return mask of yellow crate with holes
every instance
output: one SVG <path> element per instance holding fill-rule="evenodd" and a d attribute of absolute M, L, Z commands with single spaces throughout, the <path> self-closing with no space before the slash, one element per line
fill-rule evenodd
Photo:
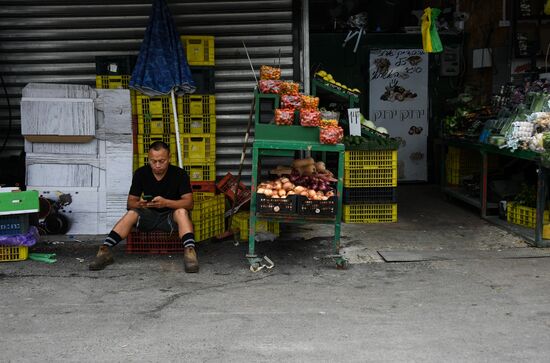
<path fill-rule="evenodd" d="M 0 246 L 0 262 L 9 262 L 22 261 L 28 259 L 28 247 L 24 246 Z"/>
<path fill-rule="evenodd" d="M 128 89 L 129 87 L 130 75 L 96 75 L 96 89 Z"/>
<path fill-rule="evenodd" d="M 517 224 L 526 227 L 531 228 L 535 228 L 536 222 L 536 208 L 533 208 L 521 205 L 515 202 L 508 202 L 506 207 L 507 215 L 507 221 L 510 223 Z M 546 223 L 550 223 L 550 212 L 547 210 L 544 211 L 543 222 Z"/>
<path fill-rule="evenodd" d="M 149 134 L 164 134 L 175 133 L 175 127 L 173 115 L 168 115 L 147 115 L 146 116 L 140 115 L 137 116 L 138 123 L 138 134 L 148 135 Z M 183 117 L 180 115 L 178 115 L 178 126 L 181 134 L 183 127 Z"/>
<path fill-rule="evenodd" d="M 138 154 L 147 154 L 150 146 L 153 142 L 158 141 L 165 142 L 169 147 L 171 155 L 176 155 L 177 150 L 176 139 L 175 135 L 171 134 L 150 134 L 142 135 L 138 134 L 137 137 L 138 148 L 137 149 Z"/>
<path fill-rule="evenodd" d="M 232 217 L 231 228 L 236 235 L 239 240 L 248 242 L 249 232 L 249 225 L 250 211 L 240 211 Z M 281 235 L 280 234 L 280 227 L 279 222 L 275 221 L 257 220 L 256 223 L 256 232 L 268 232 L 272 233 L 277 236 Z"/>
<path fill-rule="evenodd" d="M 182 155 L 182 159 L 184 163 L 198 164 L 211 162 L 215 162 L 216 152 L 216 137 L 208 134 L 194 134 L 190 135 L 185 135 L 181 136 Z"/>
<path fill-rule="evenodd" d="M 210 95 L 189 94 L 182 96 L 182 112 L 184 115 L 197 116 L 207 116 L 215 114 L 215 95 Z"/>
<path fill-rule="evenodd" d="M 368 151 L 346 151 L 344 157 L 344 186 L 349 188 L 366 187 L 393 187 L 397 186 L 397 150 L 370 150 Z"/>
<path fill-rule="evenodd" d="M 183 133 L 190 134 L 210 134 L 214 135 L 216 131 L 216 117 L 214 114 L 210 115 L 196 116 L 182 114 L 182 126 L 179 130 Z"/>
<path fill-rule="evenodd" d="M 380 223 L 397 222 L 397 204 L 354 204 L 352 205 L 343 205 L 343 221 L 346 223 Z"/>
<path fill-rule="evenodd" d="M 449 147 L 446 155 L 445 164 L 446 180 L 448 185 L 460 185 L 463 178 L 481 173 L 481 160 L 479 152 L 474 150 L 467 150 L 454 147 Z"/>
<path fill-rule="evenodd" d="M 151 97 L 141 94 L 137 94 L 136 101 L 137 115 L 142 117 L 159 116 L 169 116 L 173 121 L 173 110 L 171 96 L 161 96 Z M 182 97 L 176 97 L 176 110 L 178 113 L 178 115 L 182 113 Z"/>
<path fill-rule="evenodd" d="M 220 194 L 213 197 L 204 197 L 194 196 L 194 206 L 191 214 L 191 218 L 193 223 L 195 238 L 198 241 L 202 241 L 222 234 L 225 230 L 225 219 L 224 215 L 225 211 L 225 198 L 224 194 Z"/>
<path fill-rule="evenodd" d="M 188 64 L 192 66 L 215 66 L 215 53 L 214 36 L 184 35 L 180 37 L 186 53 Z"/>
<path fill-rule="evenodd" d="M 196 164 L 183 163 L 183 169 L 187 172 L 190 177 L 190 181 L 215 181 L 216 177 L 216 173 L 215 162 L 210 162 L 205 164 Z"/>

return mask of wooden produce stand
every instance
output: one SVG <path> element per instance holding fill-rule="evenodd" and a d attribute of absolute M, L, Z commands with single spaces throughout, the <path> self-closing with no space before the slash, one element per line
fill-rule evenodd
<path fill-rule="evenodd" d="M 287 223 L 315 223 L 332 224 L 334 228 L 334 235 L 330 257 L 334 259 L 338 268 L 343 268 L 347 265 L 345 258 L 339 254 L 341 225 L 344 164 L 344 144 L 328 145 L 319 143 L 319 127 L 304 127 L 296 125 L 281 126 L 264 122 L 261 113 L 268 114 L 270 110 L 265 106 L 266 102 L 272 102 L 271 113 L 279 104 L 279 96 L 271 94 L 262 94 L 255 91 L 255 139 L 252 152 L 252 170 L 249 230 L 249 250 L 246 256 L 253 272 L 261 269 L 264 258 L 256 255 L 256 223 L 257 219 Z M 296 158 L 296 151 L 311 152 L 329 152 L 338 154 L 338 165 L 336 195 L 325 201 L 309 200 L 296 196 L 280 199 L 266 198 L 256 193 L 261 174 L 262 158 L 266 156 L 273 157 L 289 157 Z"/>

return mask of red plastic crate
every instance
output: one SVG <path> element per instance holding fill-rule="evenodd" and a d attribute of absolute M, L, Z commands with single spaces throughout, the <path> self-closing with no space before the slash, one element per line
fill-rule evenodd
<path fill-rule="evenodd" d="M 210 193 L 216 193 L 216 185 L 214 181 L 199 181 L 195 182 L 191 182 L 191 185 L 193 192 Z"/>
<path fill-rule="evenodd" d="M 183 245 L 176 230 L 172 235 L 166 232 L 158 231 L 147 232 L 133 231 L 128 236 L 126 242 L 126 253 L 131 254 L 183 254 Z"/>
<path fill-rule="evenodd" d="M 241 182 L 239 183 L 239 187 L 237 192 L 237 177 L 233 176 L 230 172 L 225 177 L 216 184 L 218 190 L 224 194 L 233 202 L 235 198 L 235 194 L 237 194 L 237 200 L 235 204 L 238 206 L 250 201 L 251 193 L 249 189 Z"/>

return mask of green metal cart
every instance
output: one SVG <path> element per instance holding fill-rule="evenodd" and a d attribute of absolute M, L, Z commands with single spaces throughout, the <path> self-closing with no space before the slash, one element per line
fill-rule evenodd
<path fill-rule="evenodd" d="M 334 236 L 332 246 L 332 253 L 329 257 L 333 258 L 338 268 L 345 268 L 347 261 L 339 252 L 340 244 L 344 165 L 344 153 L 345 149 L 343 144 L 329 145 L 319 143 L 319 129 L 315 127 L 304 127 L 295 125 L 285 126 L 279 126 L 268 122 L 261 122 L 260 108 L 263 101 L 273 102 L 273 109 L 279 105 L 278 95 L 268 95 L 255 92 L 255 103 L 256 107 L 255 118 L 255 139 L 252 152 L 252 169 L 249 232 L 249 250 L 246 256 L 250 264 L 252 271 L 256 271 L 263 266 L 264 257 L 259 257 L 256 252 L 256 220 L 278 221 L 284 223 L 321 223 L 334 225 Z M 336 195 L 336 214 L 331 216 L 310 216 L 298 215 L 297 213 L 281 215 L 273 213 L 262 213 L 257 210 L 257 186 L 260 181 L 262 157 L 295 157 L 297 151 L 308 152 L 327 152 L 336 153 L 338 157 L 338 165 Z"/>

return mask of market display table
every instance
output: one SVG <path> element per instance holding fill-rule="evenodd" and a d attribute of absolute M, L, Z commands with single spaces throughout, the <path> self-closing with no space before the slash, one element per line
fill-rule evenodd
<path fill-rule="evenodd" d="M 285 223 L 321 223 L 334 225 L 334 235 L 332 247 L 333 253 L 330 257 L 335 259 L 337 267 L 341 268 L 345 267 L 346 261 L 339 253 L 340 243 L 344 165 L 344 153 L 345 149 L 343 144 L 327 145 L 312 141 L 291 141 L 262 139 L 254 141 L 252 153 L 252 168 L 251 193 L 249 233 L 249 250 L 246 256 L 250 263 L 252 269 L 258 269 L 263 259 L 257 256 L 255 249 L 256 220 L 259 219 L 271 221 L 277 221 Z M 336 202 L 337 204 L 335 214 L 329 216 L 317 215 L 300 215 L 297 213 L 288 214 L 264 213 L 258 212 L 257 203 L 258 203 L 256 190 L 261 174 L 261 158 L 264 156 L 287 157 L 295 157 L 295 151 L 322 152 L 333 152 L 338 154 L 338 165 L 336 193 Z M 290 127 L 282 126 L 277 128 L 280 130 L 285 129 L 290 130 Z M 288 138 L 293 137 L 292 133 L 288 133 Z"/>
<path fill-rule="evenodd" d="M 446 194 L 450 196 L 463 201 L 480 209 L 481 214 L 481 218 L 493 223 L 497 224 L 525 238 L 529 242 L 533 244 L 537 247 L 550 247 L 550 240 L 545 240 L 542 238 L 544 210 L 546 200 L 547 178 L 548 170 L 541 165 L 539 153 L 523 150 L 512 151 L 509 149 L 501 149 L 497 146 L 485 144 L 459 139 L 441 139 L 442 151 L 442 163 L 441 173 L 442 191 Z M 534 234 L 532 230 L 518 226 L 512 225 L 493 216 L 488 216 L 487 209 L 495 209 L 499 206 L 494 203 L 488 203 L 487 199 L 488 189 L 488 154 L 495 154 L 525 160 L 536 163 L 538 167 L 537 171 L 538 175 L 536 213 L 536 223 Z M 481 190 L 479 199 L 473 198 L 461 192 L 459 188 L 447 186 L 445 176 L 445 155 L 449 146 L 464 149 L 476 150 L 480 153 L 481 161 Z"/>

